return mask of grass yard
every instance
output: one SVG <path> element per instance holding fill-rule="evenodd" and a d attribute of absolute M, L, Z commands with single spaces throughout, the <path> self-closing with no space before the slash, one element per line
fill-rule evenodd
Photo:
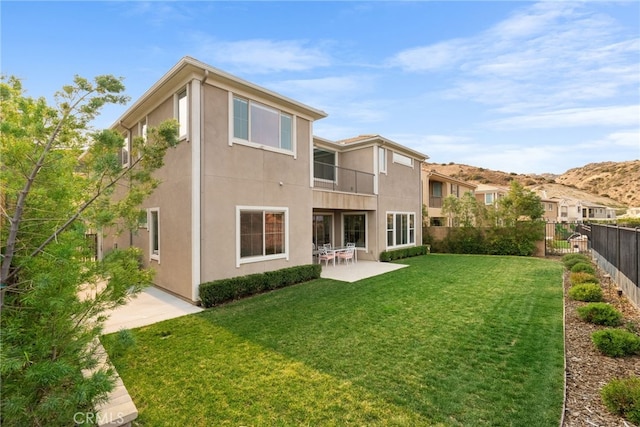
<path fill-rule="evenodd" d="M 124 355 L 112 359 L 140 412 L 138 425 L 242 426 L 430 426 L 557 426 L 561 415 L 563 395 L 563 335 L 562 266 L 558 262 L 531 258 L 433 254 L 401 261 L 409 267 L 351 284 L 321 279 L 135 330 L 137 346 Z M 108 351 L 113 347 L 112 335 L 103 340 Z"/>

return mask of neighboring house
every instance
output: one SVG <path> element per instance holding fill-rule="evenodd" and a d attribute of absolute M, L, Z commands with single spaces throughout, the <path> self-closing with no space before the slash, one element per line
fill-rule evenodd
<path fill-rule="evenodd" d="M 541 198 L 541 202 L 544 209 L 543 219 L 548 222 L 554 222 L 558 221 L 559 213 L 559 205 L 557 199 L 549 198 Z"/>
<path fill-rule="evenodd" d="M 566 198 L 558 199 L 559 211 L 558 222 L 581 222 L 596 219 L 615 219 L 616 217 L 615 209 L 608 207 L 581 200 Z"/>
<path fill-rule="evenodd" d="M 423 188 L 422 186 L 423 202 L 427 208 L 428 217 L 430 226 L 454 226 L 451 218 L 442 213 L 442 207 L 444 199 L 451 195 L 459 198 L 468 192 L 474 193 L 478 186 L 428 169 L 428 165 L 423 165 L 422 174 Z"/>
<path fill-rule="evenodd" d="M 102 237 L 100 244 L 104 252 L 116 247 L 136 246 L 144 251 L 144 264 L 156 270 L 155 284 L 192 302 L 198 301 L 198 286 L 207 281 L 269 271 L 312 263 L 312 242 L 339 245 L 356 242 L 359 259 L 377 259 L 382 250 L 421 244 L 420 213 L 420 168 L 425 156 L 379 136 L 364 137 L 338 143 L 312 137 L 314 121 L 326 117 L 326 113 L 243 80 L 186 56 L 181 60 L 124 113 L 111 128 L 123 133 L 127 145 L 135 136 L 145 136 L 146 129 L 173 117 L 179 120 L 181 144 L 166 154 L 164 166 L 155 174 L 162 182 L 145 203 L 146 219 L 136 234 Z M 126 146 L 120 158 L 125 165 L 133 153 Z"/>
<path fill-rule="evenodd" d="M 504 188 L 483 184 L 479 184 L 476 189 L 474 193 L 477 201 L 481 204 L 486 205 L 495 205 L 499 199 L 507 195 L 509 190 Z"/>
<path fill-rule="evenodd" d="M 581 203 L 582 211 L 582 220 L 587 221 L 593 219 L 609 219 L 613 220 L 617 218 L 616 217 L 615 209 L 605 206 L 584 201 Z"/>

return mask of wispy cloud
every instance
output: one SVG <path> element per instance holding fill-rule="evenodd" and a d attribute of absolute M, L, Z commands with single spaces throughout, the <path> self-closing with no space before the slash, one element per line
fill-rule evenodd
<path fill-rule="evenodd" d="M 640 105 L 630 105 L 628 106 L 620 106 L 566 109 L 557 110 L 510 117 L 489 123 L 490 127 L 501 129 L 528 128 L 542 129 L 547 128 L 606 126 L 617 126 L 624 127 L 637 125 L 640 121 Z"/>
<path fill-rule="evenodd" d="M 441 96 L 448 99 L 471 101 L 490 106 L 496 114 L 534 114 L 531 118 L 516 117 L 510 121 L 519 126 L 529 123 L 537 127 L 541 124 L 539 111 L 554 110 L 559 111 L 582 107 L 592 102 L 599 102 L 636 91 L 638 86 L 640 39 L 637 34 L 623 34 L 612 18 L 582 7 L 580 3 L 556 2 L 542 2 L 521 9 L 508 18 L 474 37 L 453 39 L 426 46 L 410 48 L 396 54 L 387 62 L 409 72 L 432 72 L 453 70 L 457 71 L 441 92 Z M 626 111 L 628 107 L 614 107 Z M 576 119 L 577 114 L 567 114 Z"/>
<path fill-rule="evenodd" d="M 319 67 L 325 67 L 331 65 L 331 56 L 320 47 L 310 45 L 308 41 L 302 40 L 284 40 L 254 39 L 234 41 L 226 41 L 216 40 L 205 34 L 193 34 L 192 38 L 197 39 L 201 56 L 206 60 L 216 64 L 220 64 L 237 72 L 257 74 L 262 74 L 286 71 L 304 71 Z"/>

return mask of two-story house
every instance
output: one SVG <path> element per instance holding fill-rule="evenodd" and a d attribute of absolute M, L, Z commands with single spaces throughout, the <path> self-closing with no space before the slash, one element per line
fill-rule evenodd
<path fill-rule="evenodd" d="M 477 187 L 477 185 L 463 181 L 441 173 L 428 169 L 428 165 L 423 165 L 422 174 L 423 202 L 426 207 L 430 226 L 455 226 L 449 216 L 443 214 L 442 210 L 443 202 L 447 197 L 452 196 L 459 198 L 468 192 L 473 194 Z"/>
<path fill-rule="evenodd" d="M 330 242 L 335 245 L 355 242 L 359 259 L 377 259 L 381 250 L 421 244 L 420 215 L 420 165 L 426 156 L 378 136 L 335 142 L 313 137 L 313 122 L 326 117 L 326 113 L 256 85 L 186 56 L 136 101 L 111 127 L 125 136 L 122 162 L 128 162 L 132 138 L 146 135 L 147 128 L 176 117 L 180 125 L 180 145 L 166 154 L 164 166 L 156 173 L 162 183 L 144 203 L 147 220 L 135 234 L 103 237 L 100 243 L 103 252 L 115 247 L 137 246 L 143 250 L 145 264 L 156 270 L 156 285 L 193 302 L 197 302 L 199 285 L 207 281 L 269 271 L 313 262 L 312 244 Z"/>
<path fill-rule="evenodd" d="M 495 205 L 499 199 L 507 195 L 509 190 L 504 188 L 485 184 L 479 184 L 476 189 L 474 193 L 477 201 L 482 205 L 491 206 Z"/>

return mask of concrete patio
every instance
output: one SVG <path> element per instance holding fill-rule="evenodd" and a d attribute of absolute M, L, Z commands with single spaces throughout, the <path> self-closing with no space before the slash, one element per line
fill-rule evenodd
<path fill-rule="evenodd" d="M 384 262 L 370 261 L 358 261 L 354 263 L 344 264 L 337 264 L 334 266 L 331 262 L 326 265 L 323 262 L 321 277 L 346 282 L 355 282 L 367 278 L 393 271 L 408 266 L 404 265 Z"/>

